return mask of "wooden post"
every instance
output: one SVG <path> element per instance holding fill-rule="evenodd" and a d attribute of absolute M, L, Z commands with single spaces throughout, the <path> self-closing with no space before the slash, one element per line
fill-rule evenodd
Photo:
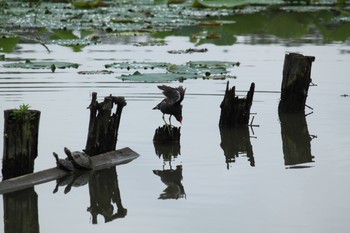
<path fill-rule="evenodd" d="M 90 110 L 90 118 L 88 134 L 86 146 L 85 151 L 88 155 L 92 156 L 110 151 L 115 150 L 117 142 L 119 126 L 123 107 L 127 105 L 124 97 L 116 97 L 111 95 L 107 97 L 105 97 L 103 103 L 98 103 L 97 98 L 97 94 L 95 91 L 92 95 L 92 100 L 90 106 L 88 107 Z M 114 105 L 117 105 L 116 112 L 111 115 Z"/>
<path fill-rule="evenodd" d="M 279 109 L 279 112 L 287 113 L 304 112 L 306 100 L 308 93 L 309 86 L 311 82 L 311 69 L 312 63 L 316 58 L 312 56 L 305 56 L 300 54 L 294 53 L 290 53 L 285 55 L 284 65 L 283 70 L 283 78 L 281 88 L 281 97 L 278 109 Z"/>
<path fill-rule="evenodd" d="M 246 98 L 238 98 L 235 94 L 235 87 L 229 90 L 229 82 L 227 82 L 226 90 L 224 98 L 220 106 L 221 110 L 219 125 L 220 128 L 233 128 L 249 124 L 250 111 L 252 104 L 255 86 L 254 82 L 251 84 L 250 89 L 247 94 Z"/>
<path fill-rule="evenodd" d="M 38 196 L 33 187 L 27 189 L 10 193 L 5 194 L 3 195 L 4 209 L 4 232 L 7 233 L 17 232 L 26 233 L 39 233 L 38 203 Z"/>
<path fill-rule="evenodd" d="M 180 131 L 181 127 L 177 127 L 168 125 L 163 125 L 162 127 L 158 127 L 155 131 L 154 137 L 153 138 L 153 142 L 156 143 L 175 143 L 175 142 L 179 143 L 181 134 Z"/>
<path fill-rule="evenodd" d="M 38 138 L 40 114 L 40 111 L 34 110 L 27 110 L 23 111 L 16 109 L 4 110 L 4 143 L 3 166 L 2 171 L 3 179 L 7 179 L 26 174 L 34 172 L 34 161 L 37 156 Z"/>

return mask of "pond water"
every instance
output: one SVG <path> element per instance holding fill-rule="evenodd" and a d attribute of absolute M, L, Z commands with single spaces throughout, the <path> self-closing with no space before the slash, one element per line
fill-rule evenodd
<path fill-rule="evenodd" d="M 128 71 L 114 69 L 114 74 L 79 75 L 76 69 L 57 70 L 53 73 L 44 70 L 0 69 L 0 110 L 16 108 L 23 103 L 41 111 L 39 142 L 39 155 L 35 162 L 35 172 L 56 166 L 51 152 L 56 152 L 62 156 L 64 146 L 78 151 L 85 147 L 89 117 L 88 107 L 92 92 L 97 92 L 100 100 L 107 95 L 125 96 L 127 103 L 122 115 L 117 148 L 129 147 L 141 155 L 136 160 L 97 175 L 108 185 L 118 187 L 109 194 L 102 194 L 97 198 L 87 185 L 73 188 L 65 195 L 63 185 L 54 193 L 56 182 L 42 184 L 18 195 L 19 200 L 37 196 L 37 205 L 29 212 L 34 217 L 28 217 L 28 213 L 19 209 L 15 211 L 16 221 L 4 217 L 4 221 L 0 221 L 0 228 L 7 232 L 49 232 L 76 231 L 88 233 L 99 232 L 232 232 L 349 232 L 350 196 L 350 162 L 349 153 L 350 143 L 350 98 L 341 96 L 350 92 L 349 66 L 350 62 L 350 45 L 346 43 L 332 43 L 317 45 L 303 43 L 293 46 L 280 43 L 250 43 L 255 38 L 240 35 L 232 46 L 204 44 L 197 48 L 208 48 L 208 53 L 178 54 L 168 54 L 168 50 L 187 49 L 194 46 L 187 37 L 166 37 L 167 46 L 134 46 L 132 42 L 87 46 L 77 53 L 66 47 L 51 44 L 49 55 L 43 46 L 36 44 L 20 44 L 16 51 L 5 56 L 9 59 L 44 59 L 80 63 L 78 71 L 104 69 L 104 64 L 126 61 L 158 61 L 182 64 L 191 61 L 215 60 L 240 62 L 241 66 L 230 69 L 231 74 L 238 78 L 229 80 L 231 86 L 236 86 L 238 95 L 245 95 L 251 83 L 255 81 L 256 87 L 252 109 L 255 127 L 249 128 L 242 135 L 250 134 L 249 138 L 238 135 L 237 157 L 230 154 L 226 157 L 221 145 L 223 140 L 218 126 L 220 106 L 228 80 L 207 80 L 197 79 L 166 83 L 172 86 L 182 85 L 187 89 L 183 105 L 183 120 L 180 145 L 170 149 L 174 155 L 170 160 L 157 155 L 155 146 L 152 141 L 155 129 L 163 124 L 160 111 L 151 110 L 163 97 L 157 86 L 161 83 L 126 82 L 116 77 Z M 317 57 L 313 63 L 311 77 L 315 86 L 310 87 L 307 103 L 313 110 L 307 108 L 306 125 L 303 120 L 297 122 L 303 132 L 307 131 L 312 139 L 306 151 L 311 150 L 305 158 L 295 159 L 283 149 L 280 120 L 277 109 L 279 101 L 284 57 L 289 51 Z M 11 194 L 5 194 L 0 205 L 0 210 L 4 216 L 6 199 L 11 199 Z M 4 120 L 0 117 L 0 127 L 3 131 Z M 148 40 L 143 37 L 135 37 L 135 41 Z M 22 231 L 30 227 L 34 231 Z M 1 137 L 0 151 L 4 142 Z"/>

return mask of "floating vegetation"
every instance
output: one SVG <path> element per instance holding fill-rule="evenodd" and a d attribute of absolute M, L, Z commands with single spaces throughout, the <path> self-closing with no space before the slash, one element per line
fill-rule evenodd
<path fill-rule="evenodd" d="M 93 71 L 79 71 L 78 74 L 87 75 L 93 75 L 104 74 L 102 75 L 107 74 L 112 74 L 115 72 L 108 70 L 95 70 Z"/>
<path fill-rule="evenodd" d="M 107 68 L 116 68 L 129 70 L 134 69 L 143 69 L 143 70 L 159 68 L 164 69 L 164 72 L 154 73 L 141 73 L 137 71 L 132 74 L 127 75 L 123 75 L 119 78 L 125 81 L 144 82 L 156 82 L 183 81 L 187 79 L 196 79 L 200 78 L 207 79 L 218 79 L 235 78 L 237 77 L 227 74 L 230 72 L 226 69 L 239 65 L 239 62 L 213 61 L 206 61 L 192 62 L 193 61 L 178 65 L 169 63 L 155 62 L 139 62 L 132 62 L 114 63 L 104 66 Z"/>
<path fill-rule="evenodd" d="M 168 53 L 173 54 L 184 54 L 199 53 L 204 53 L 208 52 L 208 49 L 206 48 L 197 49 L 195 48 L 188 48 L 190 49 L 182 50 L 169 50 Z"/>
<path fill-rule="evenodd" d="M 105 68 L 125 69 L 127 70 L 134 69 L 149 69 L 154 70 L 152 69 L 159 68 L 164 69 L 168 67 L 170 64 L 171 63 L 159 62 L 123 62 L 119 63 L 115 62 L 116 63 L 107 64 L 106 63 Z"/>
<path fill-rule="evenodd" d="M 178 81 L 182 82 L 187 79 L 190 78 L 197 78 L 197 76 L 179 74 L 171 73 L 154 73 L 142 74 L 137 71 L 137 72 L 134 73 L 130 75 L 123 75 L 119 78 L 123 80 L 123 81 L 142 82 L 163 82 Z"/>
<path fill-rule="evenodd" d="M 133 45 L 136 46 L 140 46 L 138 47 L 143 46 L 166 46 L 167 44 L 165 40 L 151 40 L 153 41 L 145 42 L 138 42 Z"/>
<path fill-rule="evenodd" d="M 129 37 L 141 35 L 150 35 L 152 39 L 148 42 L 133 42 L 135 46 L 166 46 L 166 36 L 188 36 L 191 42 L 197 45 L 207 44 L 224 45 L 231 45 L 236 43 L 238 35 L 250 35 L 254 36 L 254 41 L 246 43 L 268 43 L 267 38 L 274 38 L 274 42 L 279 39 L 283 44 L 285 38 L 296 40 L 305 39 L 310 42 L 325 43 L 336 41 L 347 41 L 350 37 L 350 26 L 348 1 L 340 0 L 300 0 L 296 1 L 278 0 L 202 0 L 184 1 L 180 0 L 180 4 L 169 5 L 167 0 L 111 1 L 104 1 L 100 0 L 86 1 L 77 0 L 66 3 L 46 2 L 40 1 L 36 4 L 27 4 L 17 1 L 7 1 L 3 3 L 0 16 L 0 23 L 1 33 L 6 36 L 0 36 L 0 52 L 11 53 L 19 42 L 32 42 L 44 44 L 56 44 L 72 47 L 74 51 L 80 51 L 82 47 L 105 42 L 104 38 L 110 41 L 117 40 L 121 37 Z M 189 53 L 192 51 L 179 51 L 179 53 Z M 338 4 L 340 8 L 333 8 Z"/>
<path fill-rule="evenodd" d="M 3 64 L 3 67 L 8 68 L 14 68 L 33 69 L 50 69 L 53 73 L 57 67 L 59 69 L 72 68 L 78 68 L 80 64 L 74 63 L 49 61 L 44 61 L 38 62 L 40 61 L 34 61 L 26 60 L 25 62 L 11 63 L 9 63 Z"/>

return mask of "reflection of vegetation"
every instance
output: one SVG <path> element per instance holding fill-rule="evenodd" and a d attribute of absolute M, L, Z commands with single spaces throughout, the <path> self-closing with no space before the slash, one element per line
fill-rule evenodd
<path fill-rule="evenodd" d="M 79 1 L 73 3 L 67 8 L 67 4 L 57 3 L 24 4 L 19 2 L 4 2 L 1 7 L 0 22 L 0 33 L 18 39 L 6 40 L 0 34 L 0 52 L 12 52 L 14 47 L 19 41 L 24 42 L 54 43 L 66 46 L 72 46 L 75 51 L 80 51 L 82 47 L 106 40 L 116 40 L 120 37 L 129 37 L 142 34 L 152 34 L 153 38 L 162 39 L 168 36 L 188 36 L 192 42 L 198 45 L 209 43 L 219 45 L 231 45 L 237 42 L 237 36 L 244 35 L 250 35 L 253 40 L 249 43 L 270 43 L 266 38 L 274 37 L 278 40 L 291 39 L 297 40 L 307 38 L 312 43 L 316 42 L 345 41 L 350 37 L 350 16 L 345 7 L 341 10 L 330 8 L 337 1 L 329 2 L 325 6 L 311 5 L 306 5 L 300 2 L 291 4 L 282 0 L 197 0 L 196 2 L 211 8 L 197 8 L 192 6 L 192 0 L 181 4 L 168 5 L 166 1 L 158 1 L 146 0 L 129 2 L 111 1 L 107 3 L 97 0 L 86 3 Z M 263 4 L 255 8 L 242 6 L 256 3 Z M 233 5 L 241 5 L 239 9 L 227 9 Z M 136 44 L 150 46 L 149 41 Z M 83 4 L 82 8 L 90 8 L 83 10 L 79 8 L 78 4 Z"/>
<path fill-rule="evenodd" d="M 307 12 L 308 7 L 302 7 L 288 10 L 277 9 L 273 9 L 265 11 L 260 11 L 252 13 L 240 13 L 220 18 L 226 22 L 218 26 L 187 26 L 171 32 L 161 32 L 153 34 L 154 37 L 162 38 L 173 35 L 180 36 L 188 36 L 192 42 L 198 45 L 205 43 L 210 43 L 218 45 L 230 45 L 235 43 L 237 36 L 244 36 L 248 35 L 252 37 L 251 43 L 271 43 L 271 36 L 275 38 L 273 42 L 293 39 L 296 42 L 304 38 L 308 38 L 311 43 L 323 41 L 325 43 L 335 41 L 345 42 L 350 36 L 350 18 L 346 14 L 342 17 L 341 12 L 324 10 Z M 208 35 L 218 35 L 217 38 L 208 38 Z"/>
<path fill-rule="evenodd" d="M 13 51 L 15 47 L 19 41 L 19 37 L 14 37 L 10 38 L 2 37 L 4 38 L 0 38 L 0 52 L 9 53 L 13 52 Z"/>

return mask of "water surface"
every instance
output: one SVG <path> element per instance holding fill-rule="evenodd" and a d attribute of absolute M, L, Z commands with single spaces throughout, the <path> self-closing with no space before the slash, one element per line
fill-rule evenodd
<path fill-rule="evenodd" d="M 232 68 L 231 72 L 238 78 L 229 80 L 231 86 L 235 85 L 239 95 L 244 95 L 253 81 L 256 85 L 252 112 L 256 113 L 253 123 L 260 126 L 247 129 L 232 142 L 243 145 L 237 157 L 226 158 L 221 145 L 223 139 L 218 126 L 220 107 L 227 80 L 186 80 L 182 83 L 176 82 L 166 83 L 172 86 L 182 85 L 187 88 L 183 106 L 184 119 L 181 128 L 180 154 L 165 160 L 157 155 L 152 139 L 156 128 L 162 125 L 161 113 L 151 109 L 163 98 L 157 87 L 158 83 L 136 83 L 124 82 L 117 78 L 124 71 L 116 69 L 114 74 L 104 75 L 79 75 L 75 69 L 58 70 L 54 73 L 38 70 L 0 69 L 0 110 L 15 108 L 24 103 L 41 112 L 39 140 L 39 153 L 34 170 L 38 171 L 55 166 L 52 151 L 62 154 L 65 146 L 77 151 L 85 147 L 89 116 L 88 107 L 92 92 L 97 92 L 100 99 L 110 94 L 126 97 L 127 105 L 123 110 L 117 148 L 129 147 L 141 154 L 139 158 L 110 172 L 110 179 L 118 184 L 120 193 L 118 203 L 128 210 L 126 214 L 113 202 L 94 217 L 90 212 L 93 203 L 88 185 L 72 189 L 66 195 L 62 186 L 53 194 L 56 184 L 52 182 L 36 186 L 28 192 L 37 194 L 37 221 L 40 232 L 62 232 L 62 230 L 92 232 L 151 232 L 233 232 L 347 232 L 350 226 L 348 219 L 350 211 L 349 195 L 350 163 L 348 156 L 350 123 L 348 119 L 350 98 L 340 96 L 349 92 L 348 66 L 350 62 L 349 45 L 345 43 L 335 43 L 319 45 L 301 44 L 297 46 L 287 46 L 281 43 L 267 44 L 250 44 L 244 42 L 252 40 L 249 36 L 238 36 L 236 44 L 229 46 L 201 45 L 209 50 L 204 54 L 168 54 L 168 50 L 189 48 L 193 46 L 186 37 L 166 37 L 168 46 L 154 46 L 138 47 L 126 44 L 103 44 L 85 47 L 80 53 L 73 53 L 70 48 L 54 45 L 50 46 L 52 53 L 48 54 L 43 46 L 32 44 L 20 44 L 20 49 L 6 56 L 12 59 L 49 59 L 81 63 L 78 70 L 94 70 L 103 69 L 104 64 L 120 61 L 162 61 L 180 64 L 193 60 L 239 61 L 242 66 Z M 313 139 L 305 145 L 309 155 L 299 160 L 288 157 L 283 148 L 281 123 L 277 110 L 280 94 L 284 56 L 291 51 L 317 57 L 312 66 L 312 80 L 317 86 L 310 87 L 307 103 L 313 110 L 307 108 L 306 113 L 314 112 L 298 122 L 302 131 L 307 131 Z M 153 172 L 174 170 L 181 165 L 183 180 L 178 183 L 179 177 L 164 182 Z M 26 219 L 19 219 L 16 225 L 26 224 Z M 4 203 L 0 202 L 0 209 L 4 215 Z M 0 221 L 0 229 L 5 229 L 4 221 Z M 246 154 L 250 143 L 251 148 L 250 157 Z M 3 127 L 3 118 L 0 118 L 0 127 Z M 4 142 L 1 137 L 0 151 Z M 249 139 L 243 136 L 249 134 Z"/>

